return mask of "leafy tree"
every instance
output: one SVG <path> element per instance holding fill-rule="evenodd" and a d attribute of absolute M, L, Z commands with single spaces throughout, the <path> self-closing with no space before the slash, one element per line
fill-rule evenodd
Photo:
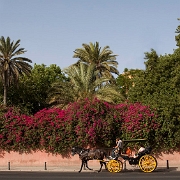
<path fill-rule="evenodd" d="M 42 109 L 46 107 L 49 107 L 50 105 L 47 99 L 49 95 L 49 91 L 53 83 L 57 82 L 58 81 L 66 81 L 66 78 L 59 67 L 53 64 L 48 67 L 47 66 L 43 64 L 39 65 L 35 64 L 32 70 L 31 76 L 25 76 L 21 78 L 19 84 L 18 88 L 14 87 L 10 88 L 9 98 L 10 96 L 9 101 L 12 105 L 17 106 L 18 106 L 22 109 L 27 113 L 33 114 Z"/>
<path fill-rule="evenodd" d="M 178 44 L 176 44 L 179 48 L 180 46 L 180 25 L 179 25 L 176 30 L 176 31 L 174 32 L 178 34 L 175 36 L 176 43 Z M 180 21 L 180 18 L 177 19 Z"/>
<path fill-rule="evenodd" d="M 156 144 L 167 150 L 174 149 L 180 144 L 180 131 L 179 133 L 180 125 L 180 113 L 179 115 L 180 109 L 180 100 L 179 96 L 180 92 L 179 84 L 180 76 L 179 69 L 180 71 L 180 57 L 177 53 L 170 55 L 170 54 L 162 56 L 162 55 L 158 56 L 155 50 L 152 49 L 151 52 L 145 53 L 146 65 L 146 69 L 140 73 L 138 78 L 136 78 L 134 82 L 135 86 L 129 90 L 128 97 L 131 102 L 140 102 L 144 104 L 149 105 L 153 108 L 157 108 L 158 115 L 157 119 L 161 125 L 158 132 L 157 136 L 159 139 Z"/>
<path fill-rule="evenodd" d="M 127 99 L 128 99 L 128 93 L 129 89 L 133 87 L 134 85 L 134 79 L 137 78 L 138 78 L 139 74 L 139 72 L 140 74 L 142 70 L 136 69 L 130 69 L 130 70 L 126 68 L 125 67 L 123 74 L 120 74 L 116 79 L 116 83 L 121 94 Z"/>
<path fill-rule="evenodd" d="M 118 62 L 116 60 L 116 56 L 118 55 L 113 54 L 113 53 L 109 48 L 109 46 L 105 46 L 101 51 L 101 47 L 99 47 L 99 43 L 97 42 L 94 44 L 90 42 L 89 44 L 82 44 L 83 48 L 79 48 L 74 51 L 74 55 L 73 58 L 78 58 L 78 62 L 76 63 L 82 62 L 89 65 L 92 64 L 94 64 L 96 69 L 100 73 L 98 73 L 96 78 L 101 78 L 99 77 L 105 76 L 109 78 L 111 78 L 113 77 L 112 73 L 114 73 L 118 75 L 119 73 L 117 69 Z"/>
<path fill-rule="evenodd" d="M 15 83 L 16 85 L 19 79 L 19 76 L 25 75 L 29 75 L 31 72 L 32 67 L 28 64 L 32 62 L 30 59 L 23 57 L 17 56 L 23 54 L 26 52 L 23 48 L 16 49 L 19 47 L 20 40 L 17 40 L 14 44 L 14 41 L 11 42 L 10 38 L 8 36 L 6 39 L 2 36 L 0 39 L 0 71 L 1 79 L 3 84 L 4 90 L 4 95 L 3 102 L 4 100 L 4 105 L 7 105 L 7 90 L 10 84 Z"/>

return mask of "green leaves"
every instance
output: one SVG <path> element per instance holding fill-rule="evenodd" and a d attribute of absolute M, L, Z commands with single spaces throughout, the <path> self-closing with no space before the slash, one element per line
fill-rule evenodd
<path fill-rule="evenodd" d="M 178 34 L 175 36 L 176 43 L 178 44 L 176 44 L 179 48 L 180 46 L 180 25 L 179 25 L 176 30 L 175 32 Z M 178 20 L 180 20 L 179 18 Z"/>
<path fill-rule="evenodd" d="M 52 90 L 50 93 L 50 91 L 52 84 L 57 82 L 65 84 L 67 80 L 67 79 L 59 67 L 55 65 L 45 66 L 44 64 L 40 65 L 35 64 L 33 68 L 30 76 L 25 75 L 27 76 L 20 77 L 20 78 L 18 86 L 19 87 L 13 86 L 9 89 L 8 95 L 8 99 L 14 106 L 18 106 L 19 107 L 27 113 L 33 114 L 42 109 L 50 106 L 49 102 L 51 100 L 49 96 L 52 94 Z M 56 93 L 54 90 L 54 94 Z"/>
<path fill-rule="evenodd" d="M 177 135 L 180 128 L 180 102 L 178 97 L 180 93 L 179 84 L 179 69 L 180 57 L 177 53 L 170 55 L 158 56 L 155 50 L 153 50 L 149 53 L 146 53 L 146 68 L 143 73 L 139 74 L 138 78 L 134 78 L 134 86 L 129 90 L 128 95 L 128 99 L 132 102 L 140 102 L 151 107 L 156 109 L 158 113 L 157 119 L 160 124 L 159 132 L 156 132 L 157 137 L 161 143 L 164 150 L 169 150 L 176 147 L 180 144 L 180 139 L 176 138 L 176 134 Z"/>
<path fill-rule="evenodd" d="M 87 65 L 82 62 L 81 62 L 77 65 L 73 65 L 66 69 L 65 68 L 65 72 L 68 76 L 72 85 L 74 91 L 75 97 L 74 101 L 86 98 L 92 98 L 96 97 L 102 100 L 103 99 L 108 102 L 114 102 L 114 100 L 118 98 L 122 100 L 123 97 L 121 95 L 117 90 L 116 87 L 111 84 L 109 84 L 109 81 L 112 79 L 105 76 L 98 78 L 97 79 L 98 73 L 98 72 L 96 69 L 94 64 Z"/>
<path fill-rule="evenodd" d="M 25 75 L 29 75 L 31 72 L 32 66 L 28 63 L 32 63 L 33 62 L 29 59 L 24 57 L 22 57 L 17 56 L 23 54 L 26 52 L 23 48 L 16 49 L 19 47 L 20 40 L 17 40 L 14 44 L 14 40 L 12 43 L 9 37 L 6 38 L 6 39 L 2 36 L 0 39 L 0 73 L 2 81 L 4 88 L 4 105 L 7 105 L 7 89 L 12 83 L 17 84 L 18 80 L 19 80 L 19 76 Z"/>

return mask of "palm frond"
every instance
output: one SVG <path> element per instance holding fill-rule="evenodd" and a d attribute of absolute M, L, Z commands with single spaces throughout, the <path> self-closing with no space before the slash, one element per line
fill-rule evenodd
<path fill-rule="evenodd" d="M 107 46 L 105 46 L 101 51 L 101 47 L 99 47 L 99 43 L 97 42 L 93 44 L 91 41 L 89 44 L 85 44 L 85 43 L 82 44 L 83 48 L 79 48 L 74 51 L 73 59 L 74 58 L 78 58 L 78 62 L 76 63 L 83 62 L 89 64 L 95 64 L 96 68 L 99 72 L 99 74 L 96 78 L 100 78 L 103 73 L 103 71 L 108 71 L 109 75 L 107 76 L 110 77 L 110 73 L 112 78 L 113 74 L 111 73 L 119 74 L 118 70 L 117 69 L 118 63 L 116 60 L 117 55 L 113 54 L 113 53 L 109 48 L 111 47 Z M 104 66 L 103 68 L 101 67 Z M 115 69 L 116 67 L 116 71 Z M 111 68 L 112 67 L 114 68 Z"/>

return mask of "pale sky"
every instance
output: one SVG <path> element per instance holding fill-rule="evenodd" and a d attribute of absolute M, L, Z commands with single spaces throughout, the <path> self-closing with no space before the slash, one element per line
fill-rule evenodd
<path fill-rule="evenodd" d="M 118 55 L 117 60 L 119 64 L 117 69 L 122 73 L 125 68 L 144 69 L 144 52 L 150 52 L 151 48 L 155 49 L 159 55 L 163 55 L 166 53 L 173 53 L 173 49 L 176 49 L 175 35 L 175 31 L 180 22 L 176 19 L 180 17 L 180 0 L 0 0 L 0 36 L 9 37 L 16 42 L 20 38 L 21 47 L 25 48 L 27 51 L 23 56 L 32 60 L 34 64 L 44 64 L 48 66 L 51 64 L 56 64 L 62 69 L 76 62 L 78 60 L 72 57 L 76 48 L 81 48 L 83 43 L 89 44 L 89 42 L 95 43 L 97 40 L 101 47 L 108 45 L 113 52 L 113 53 Z"/>

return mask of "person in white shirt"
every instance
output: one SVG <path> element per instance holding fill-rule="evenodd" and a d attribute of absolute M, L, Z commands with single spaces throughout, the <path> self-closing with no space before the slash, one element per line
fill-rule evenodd
<path fill-rule="evenodd" d="M 143 146 L 141 146 L 138 151 L 138 153 L 134 155 L 134 158 L 138 157 L 139 153 L 143 152 L 145 149 Z"/>
<path fill-rule="evenodd" d="M 142 145 L 138 151 L 138 153 L 139 153 L 145 150 L 145 149 Z"/>
<path fill-rule="evenodd" d="M 112 151 L 111 156 L 111 157 L 115 159 L 119 153 L 122 153 L 123 143 L 123 142 L 120 138 L 116 138 L 116 145 Z"/>

